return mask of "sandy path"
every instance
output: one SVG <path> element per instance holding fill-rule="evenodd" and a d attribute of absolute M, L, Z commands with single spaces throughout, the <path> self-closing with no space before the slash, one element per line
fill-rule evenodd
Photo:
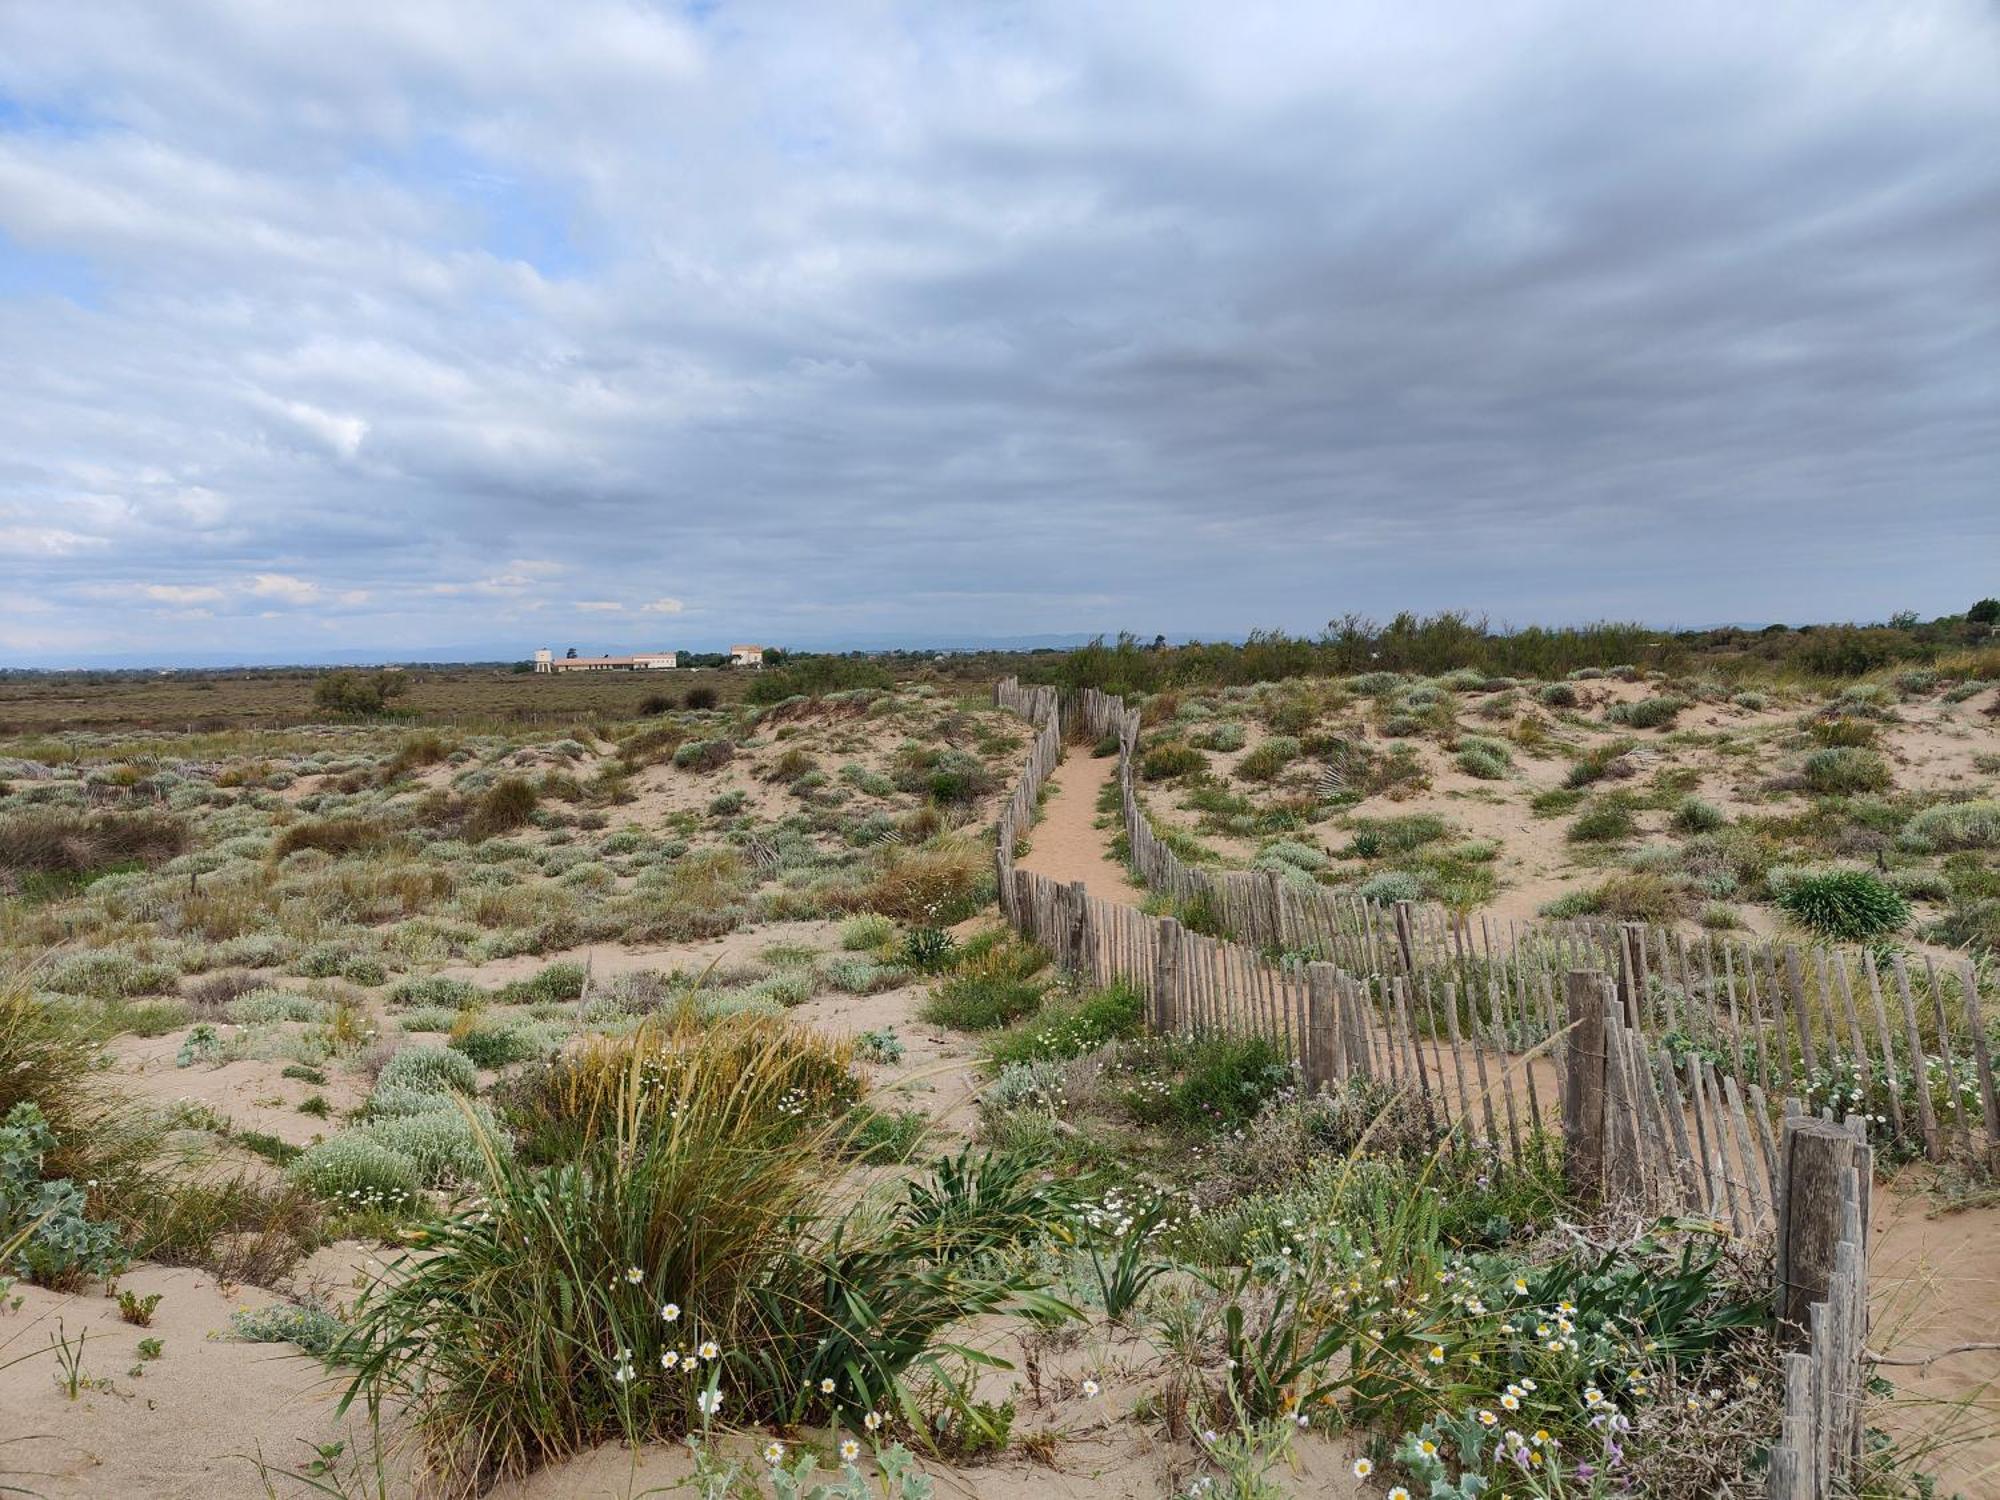
<path fill-rule="evenodd" d="M 1990 1207 L 1926 1218 L 1931 1202 L 1926 1195 L 1878 1189 L 1875 1194 L 1869 1267 L 1871 1303 L 1870 1349 L 1892 1358 L 1921 1358 L 1962 1343 L 2000 1339 L 1994 1308 L 2000 1301 L 2000 1208 Z M 1894 1398 L 1874 1408 L 1870 1419 L 1904 1439 L 1932 1443 L 1940 1494 L 2000 1495 L 2000 1351 L 1986 1350 L 1954 1355 L 1929 1368 L 1885 1366 L 1879 1371 L 1895 1385 Z"/>
<path fill-rule="evenodd" d="M 1040 817 L 1031 830 L 1029 852 L 1017 862 L 1020 867 L 1065 883 L 1083 881 L 1092 897 L 1137 906 L 1143 903 L 1144 894 L 1109 853 L 1111 834 L 1096 826 L 1098 799 L 1105 785 L 1117 779 L 1117 759 L 1069 753 L 1048 778 Z"/>

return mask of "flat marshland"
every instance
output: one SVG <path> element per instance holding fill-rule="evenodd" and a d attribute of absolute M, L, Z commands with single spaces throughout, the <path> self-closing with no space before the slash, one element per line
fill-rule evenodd
<path fill-rule="evenodd" d="M 1036 734 L 980 681 L 852 668 L 810 676 L 716 673 L 537 678 L 501 670 L 417 672 L 385 716 L 328 716 L 305 673 L 0 683 L 0 943 L 8 963 L 0 1031 L 0 1484 L 55 1496 L 757 1495 L 1763 1495 L 1783 1384 L 1769 1238 L 1696 1215 L 1625 1215 L 1572 1200 L 1556 1136 L 1514 1153 L 1475 1140 L 1411 1089 L 1364 1076 L 1308 1092 L 1296 1056 L 1267 1035 L 1150 1029 L 1141 992 L 1060 968 L 997 913 L 993 832 Z M 1088 652 L 1016 665 L 1126 691 L 1140 712 L 1136 788 L 1151 827 L 1189 863 L 1502 925 L 1596 919 L 1709 938 L 1828 944 L 1989 975 L 2000 943 L 2000 689 L 1987 661 L 1807 678 L 1616 665 L 1531 676 L 1462 668 L 1117 680 Z M 1948 1058 L 1970 1128 L 1935 1155 L 1878 1148 L 1871 1350 L 1920 1359 L 1992 1324 L 2000 1224 L 1968 1054 Z M 1992 1493 L 1995 1355 L 1971 1350 L 1928 1367 L 1883 1364 L 1858 1494 Z M 1125 869 L 1114 746 L 1073 738 L 1016 857 L 1105 901 L 1170 910 Z"/>

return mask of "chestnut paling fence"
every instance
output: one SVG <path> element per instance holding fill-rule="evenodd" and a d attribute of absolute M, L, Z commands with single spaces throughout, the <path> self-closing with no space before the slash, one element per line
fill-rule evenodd
<path fill-rule="evenodd" d="M 1009 922 L 1091 983 L 1127 982 L 1141 993 L 1150 1030 L 1264 1036 L 1295 1062 L 1309 1091 L 1362 1075 L 1414 1093 L 1462 1149 L 1524 1157 L 1562 1145 L 1564 1172 L 1578 1192 L 1639 1210 L 1702 1213 L 1744 1235 L 1774 1228 L 1780 1244 L 1779 1305 L 1808 1343 L 1787 1359 L 1785 1429 L 1771 1451 L 1773 1500 L 1821 1500 L 1858 1462 L 1866 1312 L 1865 1215 L 1820 1191 L 1796 1200 L 1794 1136 L 1834 1130 L 1857 1145 L 1868 1136 L 1937 1158 L 1953 1146 L 2000 1140 L 2000 1120 L 1976 968 L 1822 947 L 1684 934 L 1636 923 L 1494 921 L 1409 902 L 1383 904 L 1268 872 L 1215 872 L 1188 865 L 1155 833 L 1138 791 L 1139 712 L 1093 689 L 1066 704 L 1053 688 L 998 682 L 994 700 L 1036 726 L 1030 758 L 999 819 L 995 855 L 999 900 Z M 1072 730 L 1096 742 L 1116 737 L 1122 824 L 1130 865 L 1167 914 L 1151 914 L 1018 866 L 1045 785 Z M 1782 1250 L 1807 1245 L 1797 1273 Z"/>

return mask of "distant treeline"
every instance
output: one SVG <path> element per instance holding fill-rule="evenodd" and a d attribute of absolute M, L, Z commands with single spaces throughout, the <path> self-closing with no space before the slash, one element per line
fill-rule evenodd
<path fill-rule="evenodd" d="M 1102 638 L 1057 658 L 1036 657 L 1021 664 L 1022 679 L 1076 690 L 1088 686 L 1115 693 L 1148 692 L 1184 684 L 1242 684 L 1304 676 L 1343 676 L 1381 670 L 1432 676 L 1468 666 L 1496 677 L 1554 679 L 1576 670 L 1627 665 L 1679 674 L 1701 670 L 1728 678 L 1753 674 L 1845 679 L 1892 666 L 1950 663 L 1966 676 L 2000 677 L 2000 604 L 1985 599 L 1966 614 L 1924 622 L 1902 615 L 1885 624 L 1837 624 L 1670 632 L 1634 623 L 1603 622 L 1576 627 L 1492 630 L 1485 618 L 1452 611 L 1424 617 L 1405 612 L 1384 624 L 1353 614 L 1332 622 L 1318 638 L 1254 631 L 1243 644 L 1195 642 L 1174 646 L 1157 636 L 1150 645 L 1127 633 L 1108 645 Z"/>

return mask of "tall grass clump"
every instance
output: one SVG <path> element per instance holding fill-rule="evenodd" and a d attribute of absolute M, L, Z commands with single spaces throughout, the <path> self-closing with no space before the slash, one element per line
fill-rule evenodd
<path fill-rule="evenodd" d="M 1809 789 L 1821 795 L 1848 795 L 1885 790 L 1890 786 L 1891 774 L 1888 763 L 1877 752 L 1857 747 L 1840 746 L 1821 749 L 1807 756 L 1801 772 Z"/>
<path fill-rule="evenodd" d="M 1819 935 L 1842 941 L 1861 941 L 1901 929 L 1911 918 L 1909 901 L 1900 891 L 1870 872 L 1855 869 L 1800 873 L 1784 882 L 1775 899 L 1788 916 Z"/>
<path fill-rule="evenodd" d="M 465 822 L 463 835 L 468 842 L 477 843 L 521 827 L 531 819 L 539 803 L 539 794 L 533 784 L 518 776 L 506 776 L 496 781 L 480 797 Z"/>
<path fill-rule="evenodd" d="M 938 1358 L 937 1342 L 949 1326 L 1033 1292 L 1003 1256 L 1049 1232 L 1061 1213 L 1028 1164 L 960 1156 L 905 1184 L 891 1200 L 856 1205 L 827 1162 L 839 1143 L 839 1122 L 801 1126 L 776 1083 L 825 1046 L 784 1025 L 752 1021 L 703 1033 L 688 1028 L 639 1038 L 593 1059 L 588 1090 L 595 1126 L 569 1158 L 545 1170 L 496 1160 L 494 1183 L 481 1208 L 446 1220 L 362 1298 L 336 1357 L 356 1367 L 345 1401 L 404 1407 L 444 1492 L 463 1495 L 607 1440 L 674 1442 L 705 1423 L 699 1403 L 719 1397 L 727 1421 L 789 1425 L 838 1419 L 858 1426 L 863 1413 L 900 1406 L 904 1374 Z"/>

